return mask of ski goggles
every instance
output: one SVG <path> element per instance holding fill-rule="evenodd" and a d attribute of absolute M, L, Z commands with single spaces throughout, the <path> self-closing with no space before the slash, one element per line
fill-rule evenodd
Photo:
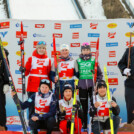
<path fill-rule="evenodd" d="M 44 84 L 44 82 L 48 84 L 50 84 L 50 81 L 46 79 L 42 79 L 41 82 L 43 82 Z"/>
<path fill-rule="evenodd" d="M 42 41 L 39 41 L 37 45 L 46 45 L 46 42 Z"/>

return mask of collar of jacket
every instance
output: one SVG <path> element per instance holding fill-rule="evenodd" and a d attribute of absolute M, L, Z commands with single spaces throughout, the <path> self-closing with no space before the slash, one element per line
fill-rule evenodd
<path fill-rule="evenodd" d="M 101 97 L 98 93 L 98 98 L 102 100 L 107 99 L 107 94 L 103 97 Z"/>
<path fill-rule="evenodd" d="M 63 100 L 66 105 L 73 105 L 73 99 L 72 97 L 69 101 L 65 100 L 65 97 Z"/>
<path fill-rule="evenodd" d="M 89 60 L 92 56 L 91 52 L 90 54 L 85 55 L 81 54 L 80 53 L 79 58 L 81 58 L 83 60 Z"/>
<path fill-rule="evenodd" d="M 37 92 L 40 94 L 38 95 L 42 97 L 40 98 L 48 98 L 50 96 L 51 92 L 49 92 L 46 94 L 41 93 L 41 91 Z"/>

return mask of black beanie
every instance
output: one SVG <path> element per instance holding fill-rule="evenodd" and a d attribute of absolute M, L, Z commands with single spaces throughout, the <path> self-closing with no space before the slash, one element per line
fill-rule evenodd
<path fill-rule="evenodd" d="M 102 86 L 106 88 L 107 88 L 107 86 L 104 80 L 100 80 L 97 85 L 97 91 L 99 87 L 100 89 Z"/>
<path fill-rule="evenodd" d="M 41 85 L 42 84 L 46 84 L 50 89 L 50 81 L 47 79 L 42 79 L 40 82 L 39 88 Z"/>
<path fill-rule="evenodd" d="M 73 91 L 71 84 L 67 83 L 65 83 L 63 87 L 63 94 L 66 89 L 71 89 L 69 90 Z"/>
<path fill-rule="evenodd" d="M 91 48 L 89 43 L 88 42 L 84 42 L 83 44 L 82 42 L 81 49 L 81 50 L 84 49 L 89 49 L 91 52 Z"/>

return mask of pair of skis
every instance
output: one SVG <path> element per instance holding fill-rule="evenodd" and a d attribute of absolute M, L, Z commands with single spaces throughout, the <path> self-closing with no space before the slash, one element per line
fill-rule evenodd
<path fill-rule="evenodd" d="M 18 98 L 17 92 L 16 92 L 15 87 L 12 76 L 10 70 L 7 59 L 4 49 L 1 38 L 0 39 L 0 54 L 4 62 L 4 65 L 6 69 L 8 77 L 9 77 L 9 81 L 12 91 L 13 91 L 17 94 L 14 95 L 13 99 L 16 104 L 17 109 L 20 119 L 23 129 L 23 133 L 26 134 L 27 134 L 27 128 L 26 123 L 24 117 L 22 113 L 20 102 Z"/>

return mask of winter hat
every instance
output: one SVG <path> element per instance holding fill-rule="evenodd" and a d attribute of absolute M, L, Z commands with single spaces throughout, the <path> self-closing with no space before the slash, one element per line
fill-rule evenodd
<path fill-rule="evenodd" d="M 69 90 L 73 91 L 71 84 L 67 83 L 66 82 L 63 86 L 63 94 L 66 89 L 71 89 Z"/>
<path fill-rule="evenodd" d="M 39 41 L 36 46 L 36 48 L 41 47 L 46 47 L 46 42 L 44 41 Z"/>
<path fill-rule="evenodd" d="M 67 49 L 69 52 L 69 46 L 67 44 L 64 44 L 60 45 L 60 51 L 64 49 Z"/>
<path fill-rule="evenodd" d="M 104 80 L 100 80 L 97 85 L 97 91 L 99 87 L 100 89 L 102 86 L 106 88 L 107 88 L 107 86 Z"/>
<path fill-rule="evenodd" d="M 50 85 L 50 81 L 47 79 L 42 79 L 40 82 L 39 88 L 41 85 L 41 84 L 45 84 L 50 88 L 51 88 Z"/>
<path fill-rule="evenodd" d="M 83 49 L 87 49 L 91 50 L 90 44 L 87 42 L 83 42 L 85 43 L 82 43 L 81 47 L 81 51 Z"/>

